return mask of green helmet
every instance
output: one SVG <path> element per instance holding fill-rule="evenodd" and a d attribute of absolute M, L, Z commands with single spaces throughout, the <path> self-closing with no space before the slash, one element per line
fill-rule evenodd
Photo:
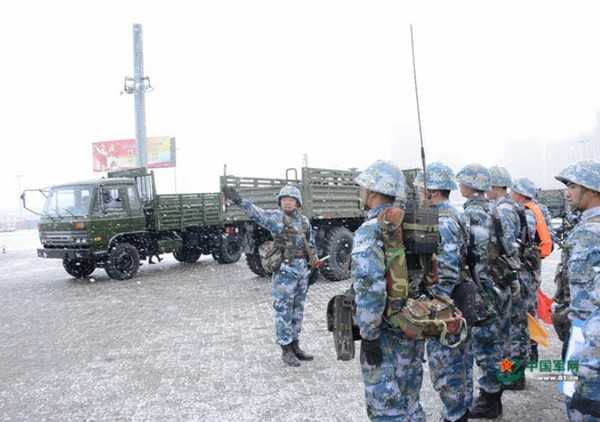
<path fill-rule="evenodd" d="M 455 175 L 451 168 L 441 162 L 436 162 L 426 165 L 426 171 L 427 177 L 426 181 L 427 189 L 438 190 L 456 190 L 457 186 L 455 180 Z M 414 185 L 418 188 L 423 187 L 423 172 L 420 170 L 415 178 Z"/>
<path fill-rule="evenodd" d="M 491 189 L 491 175 L 489 170 L 482 165 L 473 163 L 474 164 L 468 164 L 459 171 L 456 178 L 460 183 L 470 188 L 480 191 L 487 191 Z"/>
<path fill-rule="evenodd" d="M 290 197 L 295 198 L 298 202 L 298 206 L 302 207 L 302 199 L 300 191 L 297 187 L 291 184 L 288 184 L 281 188 L 281 189 L 278 195 L 278 203 L 280 206 L 282 197 Z"/>
<path fill-rule="evenodd" d="M 355 181 L 360 186 L 371 191 L 376 192 L 393 197 L 403 198 L 405 195 L 405 181 L 403 173 L 400 168 L 390 161 L 378 160 L 358 175 Z"/>
<path fill-rule="evenodd" d="M 512 185 L 511 190 L 522 195 L 533 199 L 538 195 L 539 189 L 535 183 L 526 177 L 522 177 L 515 180 Z"/>
<path fill-rule="evenodd" d="M 505 167 L 494 166 L 489 168 L 491 176 L 491 186 L 506 187 L 510 187 L 512 183 L 511 177 L 508 171 Z"/>
<path fill-rule="evenodd" d="M 557 176 L 555 178 L 566 185 L 568 183 L 573 183 L 595 191 L 600 193 L 600 162 L 590 159 L 582 160 L 570 165 L 566 168 Z"/>

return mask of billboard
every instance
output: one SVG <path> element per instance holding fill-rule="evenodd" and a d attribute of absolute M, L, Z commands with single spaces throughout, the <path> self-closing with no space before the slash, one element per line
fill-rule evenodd
<path fill-rule="evenodd" d="M 92 143 L 93 161 L 93 172 L 103 172 L 113 170 L 123 170 L 137 167 L 136 162 L 136 144 L 135 139 L 126 139 L 122 140 L 106 141 Z M 167 136 L 147 137 L 147 163 L 149 168 L 157 168 L 176 167 L 175 142 L 175 138 Z"/>

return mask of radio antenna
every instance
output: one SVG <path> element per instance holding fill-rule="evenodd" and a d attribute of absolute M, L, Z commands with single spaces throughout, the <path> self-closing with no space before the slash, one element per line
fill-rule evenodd
<path fill-rule="evenodd" d="M 415 91 L 418 121 L 420 141 L 421 153 L 422 166 L 423 174 L 423 185 L 424 191 L 427 195 L 426 167 L 425 156 L 425 152 L 423 143 L 423 139 L 421 122 L 418 92 L 416 66 L 415 57 L 414 42 L 412 24 L 410 24 L 411 44 L 412 53 L 413 71 Z"/>

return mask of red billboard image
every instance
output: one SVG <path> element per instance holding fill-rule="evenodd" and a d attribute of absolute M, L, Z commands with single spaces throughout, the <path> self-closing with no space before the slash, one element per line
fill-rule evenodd
<path fill-rule="evenodd" d="M 105 141 L 92 143 L 93 155 L 93 171 L 98 172 L 103 172 L 113 170 L 122 170 L 136 168 L 136 144 L 135 139 L 125 139 L 123 140 Z M 167 136 L 147 137 L 147 163 L 149 168 L 154 168 L 175 167 L 175 138 Z"/>

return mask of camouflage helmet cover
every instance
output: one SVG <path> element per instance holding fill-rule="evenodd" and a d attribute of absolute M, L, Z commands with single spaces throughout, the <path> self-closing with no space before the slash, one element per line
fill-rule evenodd
<path fill-rule="evenodd" d="M 538 186 L 532 181 L 526 177 L 522 177 L 515 180 L 511 186 L 511 190 L 524 196 L 531 198 L 535 198 L 538 194 L 539 190 Z"/>
<path fill-rule="evenodd" d="M 435 162 L 427 165 L 426 170 L 427 179 L 426 180 L 427 189 L 436 190 L 455 190 L 458 188 L 455 181 L 455 176 L 453 170 L 448 166 L 440 162 Z M 420 170 L 415 179 L 414 184 L 417 188 L 423 187 L 423 172 Z"/>
<path fill-rule="evenodd" d="M 371 191 L 376 192 L 393 197 L 403 198 L 405 195 L 405 181 L 403 173 L 400 168 L 390 161 L 378 160 L 367 168 L 356 177 L 355 181 L 360 186 Z"/>
<path fill-rule="evenodd" d="M 491 176 L 491 186 L 506 187 L 510 187 L 512 184 L 512 180 L 510 175 L 508 171 L 505 167 L 493 166 L 489 168 Z"/>
<path fill-rule="evenodd" d="M 482 165 L 473 163 L 474 164 L 468 164 L 459 171 L 456 178 L 460 183 L 470 188 L 480 191 L 487 191 L 491 189 L 491 175 L 489 170 Z"/>
<path fill-rule="evenodd" d="M 555 178 L 566 185 L 568 183 L 574 183 L 589 189 L 600 192 L 600 162 L 594 160 L 589 159 L 585 160 L 581 160 L 567 167 L 557 176 Z"/>
<path fill-rule="evenodd" d="M 294 198 L 298 201 L 298 205 L 302 207 L 302 199 L 300 191 L 297 187 L 291 184 L 288 184 L 281 188 L 281 189 L 278 195 L 278 203 L 280 206 L 280 202 L 283 197 L 289 197 Z"/>

